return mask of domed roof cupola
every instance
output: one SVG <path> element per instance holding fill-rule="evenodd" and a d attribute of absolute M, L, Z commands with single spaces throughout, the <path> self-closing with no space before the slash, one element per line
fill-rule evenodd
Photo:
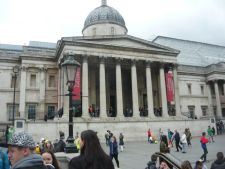
<path fill-rule="evenodd" d="M 124 19 L 123 18 L 118 11 L 111 7 L 107 5 L 107 4 L 106 0 L 102 0 L 102 4 L 101 6 L 94 9 L 87 17 L 85 21 L 83 30 L 82 31 L 83 35 L 86 36 L 106 35 L 123 35 L 127 33 L 127 30 Z"/>

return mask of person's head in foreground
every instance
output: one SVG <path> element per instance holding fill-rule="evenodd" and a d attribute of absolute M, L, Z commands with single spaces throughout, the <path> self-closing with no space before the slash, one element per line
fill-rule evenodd
<path fill-rule="evenodd" d="M 183 161 L 181 165 L 181 169 L 192 169 L 191 163 L 187 160 L 185 161 Z"/>
<path fill-rule="evenodd" d="M 103 168 L 112 169 L 114 168 L 112 161 L 109 156 L 105 153 L 101 146 L 96 132 L 92 130 L 86 130 L 81 133 L 80 146 L 80 156 L 75 157 L 72 159 L 71 160 L 69 164 L 69 169 L 75 169 L 79 168 L 88 169 L 90 168 L 95 169 Z"/>
<path fill-rule="evenodd" d="M 169 167 L 166 161 L 161 161 L 160 166 L 159 168 L 162 169 L 169 169 Z"/>
<path fill-rule="evenodd" d="M 45 165 L 53 165 L 55 169 L 59 169 L 59 165 L 57 160 L 54 154 L 51 150 L 47 150 L 42 153 L 42 158 L 44 162 Z"/>
<path fill-rule="evenodd" d="M 31 135 L 28 134 L 23 132 L 19 132 L 21 133 L 15 133 L 9 141 L 8 144 L 8 156 L 12 166 L 11 169 L 15 169 L 19 168 L 22 169 L 24 168 L 29 169 L 33 169 L 37 168 L 41 169 L 45 168 L 44 164 L 40 155 L 34 153 L 35 147 L 35 143 Z"/>

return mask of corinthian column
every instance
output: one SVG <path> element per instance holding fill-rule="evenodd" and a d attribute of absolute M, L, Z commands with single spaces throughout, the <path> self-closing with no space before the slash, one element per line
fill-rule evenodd
<path fill-rule="evenodd" d="M 221 104 L 220 98 L 218 85 L 218 81 L 214 81 L 214 85 L 216 97 L 217 112 L 217 116 L 222 117 Z"/>
<path fill-rule="evenodd" d="M 82 70 L 82 117 L 85 118 L 89 117 L 88 110 L 89 103 L 88 98 L 89 95 L 88 90 L 88 60 L 86 56 L 83 57 Z"/>
<path fill-rule="evenodd" d="M 136 62 L 134 61 L 132 61 L 131 69 L 131 73 L 132 79 L 131 77 L 132 83 L 132 93 L 133 109 L 133 117 L 138 117 L 139 113 L 139 109 L 138 96 L 138 92 L 137 79 L 136 64 Z"/>
<path fill-rule="evenodd" d="M 117 100 L 116 98 L 117 102 L 117 117 L 124 117 L 123 112 L 123 104 L 122 89 L 122 85 L 121 70 L 121 64 L 119 59 L 117 59 L 116 64 L 116 94 Z"/>
<path fill-rule="evenodd" d="M 152 82 L 151 71 L 150 62 L 147 62 L 146 65 L 146 79 L 147 93 L 148 109 L 148 115 L 150 118 L 154 118 L 155 117 L 154 112 L 153 101 L 152 86 Z"/>
<path fill-rule="evenodd" d="M 169 117 L 168 112 L 167 102 L 166 93 L 165 79 L 164 66 L 162 63 L 160 66 L 160 84 L 161 92 L 162 108 L 162 117 Z"/>
<path fill-rule="evenodd" d="M 105 74 L 105 64 L 103 56 L 101 59 L 100 57 L 100 63 L 99 67 L 100 71 L 99 69 L 100 73 L 99 71 L 100 75 L 99 76 L 100 78 L 100 86 L 99 84 L 100 88 L 100 117 L 103 118 L 107 117 L 106 106 L 106 89 Z"/>

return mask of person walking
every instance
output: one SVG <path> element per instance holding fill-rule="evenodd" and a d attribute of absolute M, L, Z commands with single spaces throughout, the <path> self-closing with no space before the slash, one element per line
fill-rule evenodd
<path fill-rule="evenodd" d="M 182 145 L 182 153 L 186 153 L 186 151 L 187 141 L 185 131 L 181 137 L 180 141 Z"/>
<path fill-rule="evenodd" d="M 8 155 L 11 165 L 11 169 L 45 169 L 47 168 L 44 164 L 42 159 L 40 155 L 36 154 L 34 150 L 35 150 L 35 143 L 31 135 L 28 134 L 23 132 L 18 132 L 20 133 L 15 133 L 12 137 L 8 142 Z"/>
<path fill-rule="evenodd" d="M 168 136 L 169 144 L 172 148 L 173 146 L 172 137 L 174 133 L 169 129 L 168 130 Z"/>
<path fill-rule="evenodd" d="M 150 127 L 147 132 L 147 135 L 148 143 L 151 143 L 150 136 L 151 138 L 151 134 Z"/>
<path fill-rule="evenodd" d="M 187 145 L 190 146 L 191 146 L 191 142 L 192 136 L 189 128 L 185 129 L 186 131 L 185 132 L 187 141 Z"/>
<path fill-rule="evenodd" d="M 120 132 L 119 141 L 120 151 L 123 152 L 124 148 L 124 135 L 121 133 Z"/>
<path fill-rule="evenodd" d="M 118 145 L 116 139 L 116 137 L 114 136 L 112 136 L 111 141 L 109 146 L 110 148 L 110 156 L 112 160 L 114 158 L 116 162 L 118 169 L 119 167 L 118 152 Z"/>
<path fill-rule="evenodd" d="M 168 147 L 168 143 L 166 135 L 162 135 L 161 137 L 160 146 L 160 152 L 163 153 L 170 153 L 170 148 Z"/>
<path fill-rule="evenodd" d="M 203 150 L 203 155 L 199 158 L 203 160 L 203 162 L 206 162 L 208 152 L 207 147 L 207 145 L 206 144 L 210 141 L 206 138 L 206 134 L 204 131 L 202 134 L 202 137 L 200 138 L 201 146 Z"/>
<path fill-rule="evenodd" d="M 92 130 L 86 130 L 82 132 L 81 131 L 80 142 L 80 155 L 71 159 L 69 163 L 69 169 L 114 169 L 114 166 L 110 157 L 105 153 L 100 144 L 99 140 L 97 136 L 97 133 Z"/>
<path fill-rule="evenodd" d="M 182 149 L 180 145 L 180 136 L 178 131 L 176 130 L 175 130 L 172 140 L 174 139 L 175 141 L 175 143 L 176 147 L 178 153 L 180 148 L 181 151 Z"/>
<path fill-rule="evenodd" d="M 209 125 L 207 131 L 207 132 L 209 139 L 208 137 L 209 143 L 214 142 L 213 135 L 213 131 L 211 127 Z"/>

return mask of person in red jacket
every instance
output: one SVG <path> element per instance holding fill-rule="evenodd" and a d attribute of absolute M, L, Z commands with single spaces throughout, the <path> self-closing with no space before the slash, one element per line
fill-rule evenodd
<path fill-rule="evenodd" d="M 203 150 L 204 154 L 203 152 L 203 155 L 199 158 L 203 160 L 203 162 L 206 162 L 208 152 L 207 147 L 207 145 L 206 145 L 209 141 L 206 137 L 206 133 L 204 132 L 203 131 L 202 136 L 200 139 L 201 146 Z"/>

